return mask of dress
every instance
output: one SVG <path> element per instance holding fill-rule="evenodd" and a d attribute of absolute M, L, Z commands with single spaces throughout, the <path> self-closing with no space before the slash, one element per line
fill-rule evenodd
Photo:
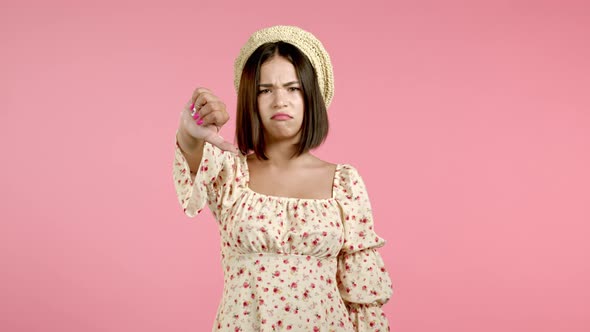
<path fill-rule="evenodd" d="M 176 141 L 173 179 L 179 202 L 187 216 L 195 217 L 208 205 L 217 221 L 220 231 L 222 264 L 224 275 L 224 289 L 214 322 L 213 331 L 344 331 L 389 331 L 388 321 L 381 308 L 392 296 L 392 283 L 381 256 L 376 249 L 384 245 L 386 241 L 374 232 L 371 207 L 363 180 L 352 165 L 338 163 L 334 180 L 332 197 L 327 199 L 305 199 L 265 195 L 255 192 L 248 187 L 249 179 L 248 166 L 245 155 L 225 152 L 206 141 L 202 161 L 193 183 L 188 165 Z"/>

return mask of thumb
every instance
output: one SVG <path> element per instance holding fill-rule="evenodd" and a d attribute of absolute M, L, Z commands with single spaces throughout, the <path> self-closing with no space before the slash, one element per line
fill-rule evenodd
<path fill-rule="evenodd" d="M 217 134 L 213 134 L 213 135 L 208 136 L 205 140 L 221 149 L 221 150 L 226 151 L 237 154 L 240 150 L 234 145 L 230 142 L 224 140 L 222 136 Z"/>

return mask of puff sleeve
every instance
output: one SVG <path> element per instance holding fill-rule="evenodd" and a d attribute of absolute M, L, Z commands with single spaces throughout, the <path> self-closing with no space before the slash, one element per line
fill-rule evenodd
<path fill-rule="evenodd" d="M 228 156 L 230 154 L 205 141 L 202 158 L 194 180 L 191 177 L 189 165 L 181 150 L 177 140 L 176 139 L 175 153 L 175 157 L 172 171 L 174 184 L 178 200 L 185 214 L 190 217 L 194 217 L 200 213 L 207 203 L 215 216 L 219 218 L 219 212 L 222 208 L 223 190 L 227 185 L 228 181 L 231 185 L 230 177 L 232 177 L 232 166 Z"/>
<path fill-rule="evenodd" d="M 382 305 L 388 302 L 393 293 L 391 279 L 385 267 L 384 262 L 377 249 L 385 245 L 386 241 L 375 233 L 371 206 L 364 182 L 356 169 L 349 165 L 343 165 L 343 168 L 337 178 L 338 182 L 336 186 L 338 200 L 342 209 L 344 242 L 337 259 L 337 283 L 340 294 L 348 310 L 351 319 L 356 331 L 389 331 L 390 327 L 387 318 L 382 310 Z"/>

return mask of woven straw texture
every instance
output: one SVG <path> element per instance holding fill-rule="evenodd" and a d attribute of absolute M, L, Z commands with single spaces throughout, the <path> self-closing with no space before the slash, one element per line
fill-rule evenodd
<path fill-rule="evenodd" d="M 327 108 L 329 107 L 334 93 L 334 87 L 333 70 L 330 58 L 322 43 L 311 33 L 295 26 L 287 26 L 279 25 L 261 29 L 253 33 L 242 48 L 234 64 L 234 83 L 236 91 L 239 91 L 239 85 L 243 69 L 247 60 L 258 47 L 266 43 L 272 42 L 283 41 L 292 44 L 302 51 L 309 59 L 316 72 L 319 86 Z"/>

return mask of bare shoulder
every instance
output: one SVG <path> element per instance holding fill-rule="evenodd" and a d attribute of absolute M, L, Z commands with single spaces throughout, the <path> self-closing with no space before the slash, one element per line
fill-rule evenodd
<path fill-rule="evenodd" d="M 321 170 L 332 171 L 337 169 L 338 164 L 332 163 L 321 159 L 317 157 L 312 155 L 311 161 L 309 167 L 314 169 Z"/>

